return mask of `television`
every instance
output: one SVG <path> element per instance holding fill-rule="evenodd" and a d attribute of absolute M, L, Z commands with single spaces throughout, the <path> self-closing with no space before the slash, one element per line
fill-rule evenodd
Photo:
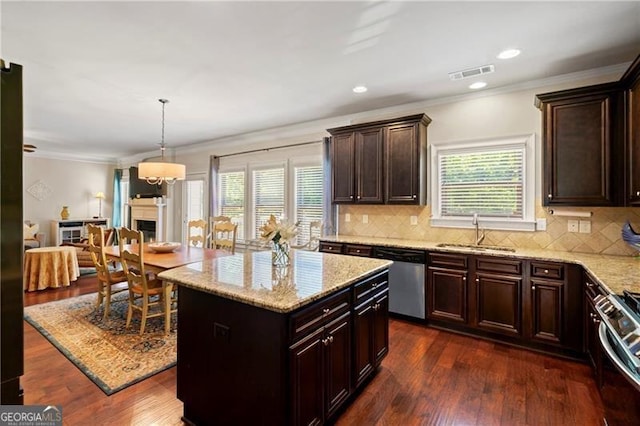
<path fill-rule="evenodd" d="M 164 182 L 160 185 L 147 183 L 146 180 L 138 178 L 138 167 L 132 166 L 129 170 L 129 198 L 152 198 L 166 196 L 167 192 L 166 182 Z"/>

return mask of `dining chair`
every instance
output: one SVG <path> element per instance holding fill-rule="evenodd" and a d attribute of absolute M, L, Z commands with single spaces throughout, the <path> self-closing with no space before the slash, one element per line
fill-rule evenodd
<path fill-rule="evenodd" d="M 122 227 L 120 235 L 130 241 L 135 240 L 139 243 L 134 248 L 121 246 L 121 261 L 128 281 L 129 299 L 126 328 L 129 328 L 134 311 L 140 312 L 141 316 L 140 334 L 144 333 L 147 319 L 154 317 L 165 317 L 165 335 L 169 330 L 168 319 L 171 313 L 178 311 L 175 305 L 176 300 L 172 297 L 173 289 L 173 284 L 166 282 L 164 287 L 162 281 L 156 278 L 150 279 L 145 270 L 144 260 L 143 235 L 141 231 L 132 231 Z"/>
<path fill-rule="evenodd" d="M 218 222 L 214 227 L 212 233 L 212 248 L 221 249 L 230 252 L 231 254 L 235 254 L 236 239 L 237 229 L 238 225 L 231 222 Z"/>
<path fill-rule="evenodd" d="M 188 231 L 187 244 L 197 248 L 199 243 L 201 247 L 205 247 L 207 236 L 206 230 L 207 226 L 206 220 L 200 219 L 196 220 L 188 221 Z"/>
<path fill-rule="evenodd" d="M 120 247 L 127 244 L 139 243 L 141 246 L 144 242 L 144 237 L 142 232 L 130 229 L 125 227 L 121 227 L 118 231 L 118 239 Z"/>
<path fill-rule="evenodd" d="M 231 222 L 231 217 L 222 215 L 216 216 L 209 216 L 209 233 L 207 236 L 207 248 L 215 248 L 213 244 L 213 234 L 216 224 L 224 222 Z"/>
<path fill-rule="evenodd" d="M 319 242 L 321 235 L 322 225 L 322 221 L 311 221 L 309 224 L 309 238 L 305 244 L 297 245 L 291 245 L 291 248 L 300 249 L 311 251 L 317 251 L 319 247 Z"/>
<path fill-rule="evenodd" d="M 111 296 L 120 292 L 129 290 L 127 287 L 113 289 L 112 286 L 127 282 L 127 278 L 124 270 L 111 270 L 110 265 L 112 262 L 107 260 L 104 250 L 106 243 L 105 232 L 104 228 L 90 224 L 87 225 L 88 235 L 87 248 L 97 273 L 98 285 L 98 293 L 96 309 L 104 303 L 104 313 L 103 318 L 106 319 L 110 315 L 111 301 Z"/>

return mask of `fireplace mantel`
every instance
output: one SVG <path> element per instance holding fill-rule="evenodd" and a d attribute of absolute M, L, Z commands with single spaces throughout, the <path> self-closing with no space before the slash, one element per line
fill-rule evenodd
<path fill-rule="evenodd" d="M 138 221 L 146 221 L 155 222 L 156 230 L 154 239 L 157 241 L 164 241 L 166 234 L 166 200 L 160 196 L 156 198 L 133 198 L 129 200 L 129 205 L 131 209 L 131 226 L 133 230 L 139 230 L 138 225 Z"/>

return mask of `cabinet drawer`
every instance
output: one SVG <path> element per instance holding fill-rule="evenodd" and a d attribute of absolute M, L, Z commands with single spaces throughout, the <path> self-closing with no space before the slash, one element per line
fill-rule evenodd
<path fill-rule="evenodd" d="M 290 319 L 290 333 L 293 341 L 298 339 L 324 325 L 343 313 L 349 310 L 350 306 L 350 289 L 345 289 L 334 295 L 313 304 L 292 315 Z"/>
<path fill-rule="evenodd" d="M 380 274 L 356 284 L 353 289 L 354 295 L 354 305 L 358 305 L 362 301 L 367 299 L 373 297 L 388 288 L 388 272 L 384 272 Z"/>
<path fill-rule="evenodd" d="M 468 266 L 468 257 L 465 255 L 456 254 L 438 253 L 429 253 L 429 261 L 431 266 L 436 266 L 448 268 L 455 268 L 466 269 Z"/>
<path fill-rule="evenodd" d="M 590 299 L 594 299 L 598 295 L 602 294 L 602 295 L 606 294 L 606 293 L 595 280 L 589 275 L 585 274 L 583 279 L 584 285 L 584 289 L 585 293 Z"/>
<path fill-rule="evenodd" d="M 515 259 L 501 259 L 493 257 L 476 257 L 476 269 L 480 271 L 486 271 L 502 273 L 514 275 L 522 275 L 522 261 Z"/>
<path fill-rule="evenodd" d="M 564 271 L 565 267 L 563 264 L 548 263 L 540 262 L 531 262 L 531 276 L 536 277 L 546 278 L 553 279 L 564 279 L 565 273 Z"/>
<path fill-rule="evenodd" d="M 368 246 L 347 244 L 344 248 L 344 254 L 350 255 L 367 257 L 371 257 L 372 251 L 372 247 Z"/>
<path fill-rule="evenodd" d="M 343 250 L 343 244 L 337 243 L 323 242 L 321 241 L 319 245 L 319 251 L 322 252 L 326 252 L 342 254 Z"/>

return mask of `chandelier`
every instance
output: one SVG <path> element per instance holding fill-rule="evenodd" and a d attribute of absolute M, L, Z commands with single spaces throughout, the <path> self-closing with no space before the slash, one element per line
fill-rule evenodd
<path fill-rule="evenodd" d="M 165 124 L 165 106 L 169 101 L 166 99 L 158 99 L 162 104 L 162 133 L 160 146 L 161 152 L 161 162 L 142 162 L 138 164 L 138 178 L 146 180 L 147 183 L 161 185 L 164 181 L 169 184 L 173 184 L 178 180 L 185 180 L 185 165 L 169 162 L 165 162 L 164 158 L 165 150 L 164 132 Z"/>

